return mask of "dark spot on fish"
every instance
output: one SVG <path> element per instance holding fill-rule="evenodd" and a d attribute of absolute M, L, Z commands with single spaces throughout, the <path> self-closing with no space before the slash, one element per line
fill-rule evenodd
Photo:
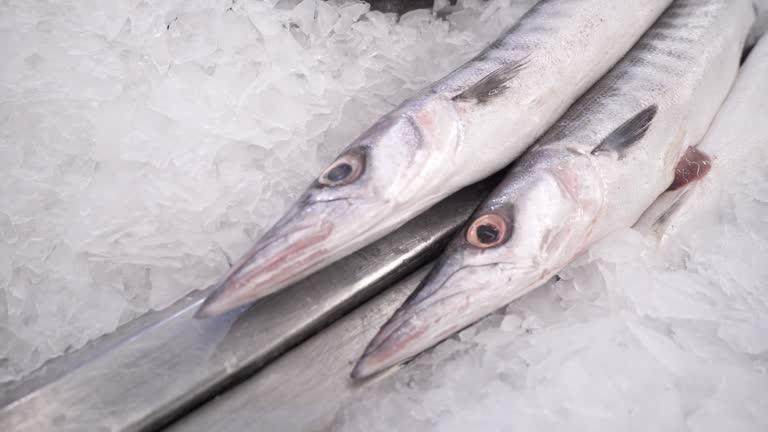
<path fill-rule="evenodd" d="M 178 17 L 174 17 L 167 25 L 166 27 L 167 31 L 169 31 L 171 27 L 172 24 L 178 20 Z"/>
<path fill-rule="evenodd" d="M 492 225 L 482 225 L 477 228 L 477 236 L 481 243 L 488 244 L 495 242 L 499 236 L 499 232 L 498 228 Z"/>

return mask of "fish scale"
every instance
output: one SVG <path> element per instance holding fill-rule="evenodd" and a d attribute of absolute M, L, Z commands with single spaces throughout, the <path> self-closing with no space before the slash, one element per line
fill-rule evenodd
<path fill-rule="evenodd" d="M 443 93 L 452 95 L 462 91 L 498 68 L 528 55 L 532 52 L 544 53 L 559 49 L 570 40 L 577 39 L 579 34 L 588 34 L 588 28 L 584 28 L 585 23 L 616 17 L 603 11 L 622 7 L 615 1 L 573 0 L 542 0 L 533 6 L 523 19 L 518 22 L 470 61 L 428 88 L 428 93 Z M 627 12 L 626 17 L 636 12 L 637 22 L 642 23 L 647 15 L 655 15 L 672 2 L 641 1 L 632 6 L 636 10 Z M 560 61 L 561 57 L 540 55 L 541 62 Z M 583 49 L 597 44 L 582 44 Z M 592 73 L 588 68 L 582 68 L 585 73 Z M 623 44 L 619 41 L 615 44 L 619 47 Z M 600 70 L 599 65 L 592 70 Z"/>
<path fill-rule="evenodd" d="M 573 13 L 577 8 L 594 7 L 594 1 L 588 0 L 542 0 L 531 8 L 524 19 L 517 23 L 466 64 L 429 87 L 428 92 L 454 94 L 459 93 L 496 69 L 517 60 L 538 49 L 546 49 L 549 41 L 556 39 L 558 33 L 563 34 L 570 33 L 569 25 L 576 21 L 573 17 Z"/>
<path fill-rule="evenodd" d="M 571 109 L 572 114 L 559 121 L 560 128 L 549 132 L 555 139 L 544 138 L 538 146 L 557 145 L 563 136 L 571 136 L 573 141 L 582 142 L 590 151 L 594 144 L 590 139 L 580 138 L 581 133 L 590 137 L 603 136 L 616 125 L 607 120 L 614 118 L 627 118 L 642 108 L 642 101 L 655 100 L 662 104 L 673 95 L 679 93 L 680 77 L 687 75 L 688 70 L 695 67 L 704 68 L 710 61 L 702 54 L 707 52 L 703 39 L 706 34 L 712 31 L 712 22 L 722 18 L 723 1 L 677 0 L 617 66 Z M 712 106 L 709 113 L 701 113 L 703 117 L 711 119 L 712 113 L 718 106 Z M 659 33 L 658 28 L 676 29 Z M 577 123 L 579 127 L 568 127 Z"/>
<path fill-rule="evenodd" d="M 708 157 L 691 147 L 702 138 L 735 79 L 745 40 L 755 16 L 749 0 L 676 0 L 654 26 L 619 63 L 584 95 L 519 161 L 475 213 L 467 227 L 455 237 L 429 275 L 373 339 L 353 371 L 353 377 L 365 377 L 406 360 L 541 285 L 594 243 L 615 231 L 632 226 L 649 206 L 672 185 L 679 189 L 707 172 Z"/>
<path fill-rule="evenodd" d="M 230 271 L 200 309 L 200 317 L 219 314 L 276 292 L 329 264 L 392 232 L 445 197 L 502 169 L 521 154 L 562 115 L 569 106 L 619 60 L 670 4 L 672 0 L 542 0 L 496 41 L 476 57 L 394 109 L 346 147 L 285 215 L 274 225 Z"/>

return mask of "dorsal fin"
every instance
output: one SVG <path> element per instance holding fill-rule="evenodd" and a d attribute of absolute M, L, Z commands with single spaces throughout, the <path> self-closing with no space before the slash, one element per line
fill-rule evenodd
<path fill-rule="evenodd" d="M 517 76 L 520 71 L 524 69 L 528 62 L 528 58 L 526 57 L 505 65 L 495 70 L 453 98 L 454 101 L 462 101 L 469 102 L 484 103 L 503 94 L 508 87 L 507 85 L 510 80 Z"/>
<path fill-rule="evenodd" d="M 606 152 L 614 152 L 618 154 L 619 159 L 623 159 L 624 151 L 643 138 L 650 127 L 651 123 L 658 111 L 657 105 L 652 105 L 646 108 L 624 123 L 612 132 L 596 147 L 590 152 L 594 155 Z"/>

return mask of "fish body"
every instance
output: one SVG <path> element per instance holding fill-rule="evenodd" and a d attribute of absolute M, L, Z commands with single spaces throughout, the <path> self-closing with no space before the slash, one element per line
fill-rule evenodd
<path fill-rule="evenodd" d="M 632 226 L 655 199 L 675 182 L 678 165 L 683 158 L 702 157 L 688 149 L 702 138 L 730 88 L 737 73 L 743 45 L 754 14 L 749 0 L 676 0 L 625 57 L 585 95 L 513 166 L 510 172 L 471 218 L 468 227 L 455 238 L 424 282 L 373 339 L 352 374 L 362 378 L 406 360 L 537 287 L 542 285 L 594 242 L 619 229 Z"/>
<path fill-rule="evenodd" d="M 643 215 L 636 225 L 638 229 L 653 233 L 663 241 L 676 235 L 680 227 L 687 226 L 693 218 L 699 223 L 706 222 L 706 218 L 716 217 L 723 198 L 723 185 L 731 178 L 738 176 L 747 166 L 764 161 L 768 155 L 768 123 L 766 117 L 768 110 L 768 37 L 763 36 L 751 51 L 743 66 L 731 91 L 704 138 L 696 148 L 713 159 L 707 175 L 683 188 L 663 193 Z"/>
<path fill-rule="evenodd" d="M 542 0 L 508 31 L 472 60 L 411 98 L 383 117 L 348 146 L 315 181 L 297 202 L 230 271 L 199 311 L 198 316 L 216 315 L 275 292 L 393 231 L 446 196 L 503 168 L 517 157 L 560 117 L 575 100 L 616 63 L 672 1 L 664 0 Z"/>

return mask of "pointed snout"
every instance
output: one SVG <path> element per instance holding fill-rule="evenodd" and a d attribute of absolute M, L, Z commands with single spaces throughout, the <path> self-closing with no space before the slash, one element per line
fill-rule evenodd
<path fill-rule="evenodd" d="M 296 218 L 289 218 L 285 222 L 279 223 L 246 254 L 224 277 L 215 290 L 203 303 L 195 315 L 198 318 L 205 318 L 219 315 L 272 294 L 302 279 L 326 264 L 329 254 L 323 244 L 334 234 L 334 224 L 328 219 L 319 220 L 314 223 L 304 223 Z"/>
<path fill-rule="evenodd" d="M 352 378 L 359 379 L 368 377 L 409 360 L 523 295 L 543 283 L 549 276 L 542 277 L 541 272 L 528 265 L 517 265 L 496 261 L 467 263 L 460 258 L 444 256 L 442 260 L 416 291 L 381 329 L 368 346 L 351 373 Z"/>
<path fill-rule="evenodd" d="M 444 278 L 439 272 L 428 277 L 417 290 L 384 325 L 371 341 L 351 373 L 352 378 L 359 379 L 368 377 L 409 360 L 440 342 L 485 315 L 485 310 L 472 302 L 473 298 L 463 278 Z"/>
<path fill-rule="evenodd" d="M 432 338 L 423 338 L 426 328 L 413 319 L 409 319 L 404 322 L 391 321 L 383 327 L 380 334 L 389 333 L 386 337 L 374 339 L 356 364 L 351 373 L 351 377 L 355 379 L 363 379 L 388 369 L 401 363 L 405 362 L 438 342 Z"/>

